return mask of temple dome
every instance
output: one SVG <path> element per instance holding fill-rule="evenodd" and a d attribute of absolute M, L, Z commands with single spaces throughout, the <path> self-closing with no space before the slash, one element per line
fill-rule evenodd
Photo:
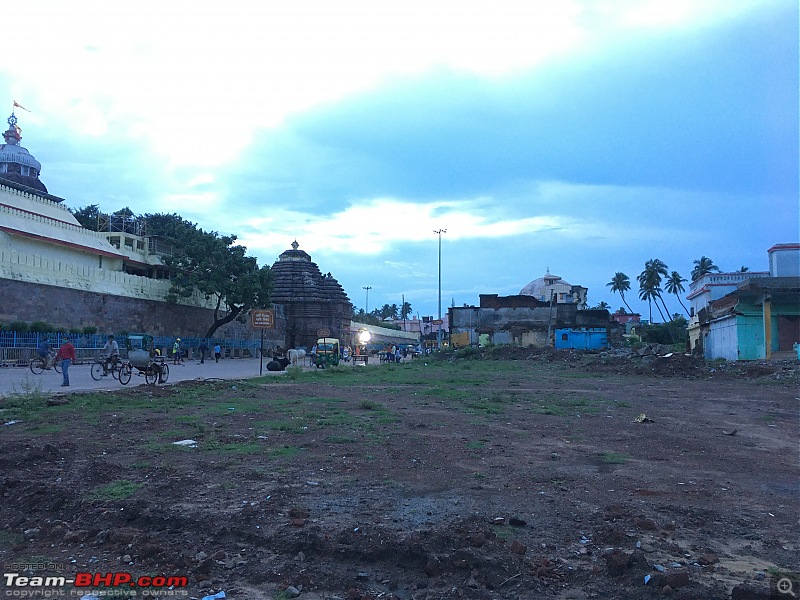
<path fill-rule="evenodd" d="M 19 145 L 22 138 L 20 128 L 17 124 L 17 119 L 13 112 L 8 120 L 9 128 L 3 134 L 5 143 L 0 145 L 0 178 L 20 184 L 41 192 L 47 193 L 47 189 L 39 179 L 39 174 L 41 170 L 41 163 L 32 156 L 27 149 Z"/>

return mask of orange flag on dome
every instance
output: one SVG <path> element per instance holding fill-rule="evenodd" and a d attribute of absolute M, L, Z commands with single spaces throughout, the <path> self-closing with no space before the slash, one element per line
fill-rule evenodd
<path fill-rule="evenodd" d="M 25 110 L 28 112 L 32 112 L 30 110 L 24 107 L 18 103 L 17 102 L 15 99 L 13 102 L 13 106 L 20 109 Z"/>

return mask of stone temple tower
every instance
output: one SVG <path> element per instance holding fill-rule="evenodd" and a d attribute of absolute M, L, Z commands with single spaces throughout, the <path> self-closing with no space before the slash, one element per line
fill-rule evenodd
<path fill-rule="evenodd" d="M 342 339 L 353 315 L 353 306 L 340 284 L 330 273 L 322 274 L 307 252 L 299 249 L 299 244 L 294 240 L 291 250 L 286 250 L 272 266 L 273 282 L 272 302 L 276 305 L 281 305 L 286 323 L 286 343 L 289 348 L 304 346 L 310 348 L 315 344 L 321 330 L 328 330 L 330 337 Z"/>

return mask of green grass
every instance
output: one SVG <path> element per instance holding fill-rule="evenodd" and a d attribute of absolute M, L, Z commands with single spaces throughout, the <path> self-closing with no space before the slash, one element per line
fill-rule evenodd
<path fill-rule="evenodd" d="M 612 452 L 605 452 L 600 455 L 601 461 L 606 464 L 625 464 L 629 460 L 628 456 L 622 453 Z"/>
<path fill-rule="evenodd" d="M 144 484 L 135 483 L 128 480 L 118 480 L 97 488 L 88 494 L 88 498 L 95 500 L 119 500 L 128 498 L 134 494 Z"/>
<path fill-rule="evenodd" d="M 481 449 L 485 447 L 485 442 L 484 440 L 480 440 L 478 441 L 474 441 L 470 442 L 466 445 L 467 449 L 473 450 L 477 450 Z"/>
<path fill-rule="evenodd" d="M 270 459 L 288 459 L 294 457 L 302 451 L 299 448 L 291 446 L 285 445 L 277 448 L 270 449 L 267 454 Z"/>

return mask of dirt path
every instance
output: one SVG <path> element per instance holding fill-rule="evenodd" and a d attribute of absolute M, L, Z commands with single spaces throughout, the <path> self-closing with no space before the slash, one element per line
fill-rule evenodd
<path fill-rule="evenodd" d="M 186 576 L 191 597 L 224 590 L 231 598 L 335 598 L 654 598 L 730 598 L 735 585 L 763 591 L 798 564 L 798 380 L 791 365 L 767 369 L 756 378 L 743 368 L 712 371 L 694 364 L 664 369 L 637 361 L 554 355 L 521 360 L 436 362 L 296 374 L 282 379 L 195 383 L 73 396 L 69 405 L 42 408 L 42 399 L 31 399 L 3 413 L 22 422 L 0 429 L 3 495 L 0 552 L 5 564 L 39 560 L 63 566 L 63 573 L 126 571 L 139 575 Z M 195 447 L 174 446 L 173 441 L 195 439 Z"/>

